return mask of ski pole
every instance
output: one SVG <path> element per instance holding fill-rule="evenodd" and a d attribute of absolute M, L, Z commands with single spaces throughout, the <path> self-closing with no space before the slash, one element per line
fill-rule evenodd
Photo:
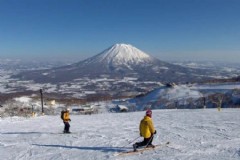
<path fill-rule="evenodd" d="M 232 157 L 234 157 L 237 153 L 240 157 L 240 150 L 238 151 L 236 151 Z"/>
<path fill-rule="evenodd" d="M 149 144 L 152 140 L 154 136 L 154 134 L 153 134 L 145 147 L 146 148 L 147 148 Z"/>
<path fill-rule="evenodd" d="M 141 137 L 140 135 L 139 137 L 138 137 L 131 141 L 127 144 L 123 146 L 122 147 L 122 148 L 125 147 L 130 144 L 137 140 L 137 139 Z"/>

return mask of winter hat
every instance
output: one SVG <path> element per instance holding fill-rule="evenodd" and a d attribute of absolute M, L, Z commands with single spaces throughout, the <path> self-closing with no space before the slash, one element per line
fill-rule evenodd
<path fill-rule="evenodd" d="M 146 116 L 147 116 L 151 117 L 152 113 L 152 112 L 149 108 L 146 112 Z"/>

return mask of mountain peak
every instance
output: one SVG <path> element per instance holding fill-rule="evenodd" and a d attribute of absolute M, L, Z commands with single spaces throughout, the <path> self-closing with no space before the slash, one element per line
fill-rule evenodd
<path fill-rule="evenodd" d="M 110 62 L 116 64 L 133 63 L 137 64 L 145 61 L 151 59 L 151 56 L 150 56 L 142 51 L 133 46 L 129 44 L 124 44 L 120 43 L 122 44 L 116 44 L 107 49 L 99 54 L 98 55 L 99 60 L 102 61 L 107 61 L 108 63 Z"/>
<path fill-rule="evenodd" d="M 130 44 L 118 43 L 113 45 L 109 48 L 136 48 Z"/>

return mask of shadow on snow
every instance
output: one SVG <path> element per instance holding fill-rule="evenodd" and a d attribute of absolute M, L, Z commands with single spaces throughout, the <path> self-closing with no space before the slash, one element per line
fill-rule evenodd
<path fill-rule="evenodd" d="M 60 133 L 56 133 L 44 132 L 1 132 L 0 134 L 10 134 L 8 135 L 17 134 L 58 134 Z"/>
<path fill-rule="evenodd" d="M 104 152 L 117 152 L 126 151 L 127 148 L 125 147 L 82 147 L 74 146 L 58 145 L 46 145 L 36 144 L 32 144 L 32 145 L 44 147 L 54 147 L 59 148 L 74 149 L 87 150 L 91 150 L 96 151 L 96 150 Z"/>

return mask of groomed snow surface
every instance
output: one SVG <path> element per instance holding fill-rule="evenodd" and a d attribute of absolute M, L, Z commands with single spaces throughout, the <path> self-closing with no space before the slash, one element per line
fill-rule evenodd
<path fill-rule="evenodd" d="M 204 109 L 200 110 L 153 110 L 153 119 L 157 133 L 152 144 L 162 144 L 169 141 L 171 145 L 133 155 L 123 156 L 116 156 L 116 153 L 126 150 L 130 150 L 132 145 L 131 141 L 139 136 L 138 128 L 140 120 L 144 117 L 145 112 L 120 113 L 108 113 L 92 115 L 72 115 L 70 121 L 72 134 L 62 134 L 63 124 L 59 116 L 43 116 L 32 118 L 22 118 L 16 117 L 0 119 L 0 151 L 1 159 L 6 160 L 103 160 L 107 159 L 114 160 L 122 160 L 126 159 L 137 160 L 233 160 L 240 160 L 240 109 L 224 109 L 220 112 L 215 109 Z M 140 137 L 137 141 L 143 140 Z"/>

